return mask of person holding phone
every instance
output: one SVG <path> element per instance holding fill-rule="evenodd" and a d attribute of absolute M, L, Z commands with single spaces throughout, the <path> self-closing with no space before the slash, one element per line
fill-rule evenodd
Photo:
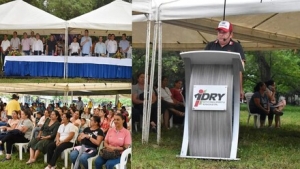
<path fill-rule="evenodd" d="M 48 144 L 49 144 L 54 141 L 54 139 L 57 133 L 57 131 L 60 125 L 61 119 L 59 112 L 55 110 L 54 112 L 53 110 L 50 116 L 50 119 L 47 119 L 41 128 L 36 138 L 34 138 L 29 142 L 28 146 L 30 149 L 30 157 L 26 164 L 30 164 L 35 162 L 40 152 L 46 153 Z"/>
<path fill-rule="evenodd" d="M 88 169 L 88 164 L 87 159 L 96 155 L 98 151 L 97 152 L 97 147 L 99 147 L 104 137 L 103 131 L 100 128 L 100 117 L 98 116 L 93 116 L 90 120 L 90 127 L 85 128 L 78 138 L 78 141 L 82 144 L 73 148 L 75 149 L 70 153 L 70 158 L 75 167 L 73 168 L 78 168 L 75 166 L 80 164 L 86 169 Z M 78 161 L 77 163 L 76 165 L 76 161 Z"/>

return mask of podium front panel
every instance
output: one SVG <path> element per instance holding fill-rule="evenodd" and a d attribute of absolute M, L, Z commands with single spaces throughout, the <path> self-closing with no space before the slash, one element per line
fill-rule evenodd
<path fill-rule="evenodd" d="M 193 97 L 193 85 L 227 85 L 227 108 L 225 111 L 197 110 L 192 109 L 193 104 L 190 100 L 187 106 L 188 106 L 188 127 L 189 147 L 188 145 L 189 156 L 213 157 L 220 158 L 229 158 L 231 149 L 232 137 L 232 123 L 233 117 L 232 113 L 233 105 L 232 97 L 233 89 L 233 72 L 232 65 L 192 65 L 188 95 L 190 99 Z"/>

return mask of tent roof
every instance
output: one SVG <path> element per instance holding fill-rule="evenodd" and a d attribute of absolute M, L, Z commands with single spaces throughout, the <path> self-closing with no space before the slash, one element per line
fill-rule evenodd
<path fill-rule="evenodd" d="M 121 0 L 116 0 L 108 4 L 90 12 L 82 15 L 78 17 L 72 19 L 68 21 L 68 26 L 69 28 L 73 28 L 71 32 L 77 31 L 81 29 L 85 29 L 98 31 L 101 30 L 107 35 L 110 31 L 123 31 L 124 33 L 131 34 L 132 26 L 132 10 L 131 3 L 125 2 Z"/>
<path fill-rule="evenodd" d="M 81 96 L 102 95 L 126 94 L 131 94 L 131 83 L 14 83 L 10 84 L 6 83 L 2 83 L 0 86 L 0 92 L 7 93 L 29 94 L 36 95 L 42 95 L 59 96 L 64 95 L 64 92 L 73 92 L 73 95 Z"/>
<path fill-rule="evenodd" d="M 41 29 L 39 30 L 46 29 L 65 29 L 66 25 L 66 21 L 46 12 L 31 5 L 21 0 L 17 0 L 10 2 L 0 5 L 0 30 L 28 30 L 37 29 L 35 30 Z"/>
<path fill-rule="evenodd" d="M 294 0 L 265 0 L 261 3 L 257 0 L 248 0 L 244 1 L 234 0 L 227 0 L 226 11 L 226 20 L 230 21 L 233 25 L 234 31 L 234 40 L 239 40 L 244 48 L 244 50 L 263 50 L 286 49 L 295 49 L 299 48 L 300 42 L 300 34 L 298 30 L 300 26 L 300 22 L 295 22 L 300 15 L 300 1 Z M 212 41 L 216 39 L 216 33 L 215 28 L 222 19 L 223 5 L 224 1 L 213 0 L 208 2 L 200 1 L 190 1 L 190 3 L 180 0 L 173 3 L 167 4 L 161 8 L 161 19 L 167 19 L 163 21 L 163 49 L 168 50 L 175 50 L 180 51 L 204 49 L 208 41 Z M 146 22 L 140 22 L 146 20 L 145 16 L 139 15 L 132 18 L 138 22 L 133 24 L 133 48 L 145 48 L 146 34 Z"/>

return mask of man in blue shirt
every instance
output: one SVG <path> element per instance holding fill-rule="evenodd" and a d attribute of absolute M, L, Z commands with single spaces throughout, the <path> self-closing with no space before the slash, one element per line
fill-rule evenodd
<path fill-rule="evenodd" d="M 88 35 L 88 30 L 85 30 L 85 36 L 81 38 L 81 42 L 80 44 L 82 47 L 82 56 L 86 56 L 91 54 L 92 44 L 92 40 Z"/>

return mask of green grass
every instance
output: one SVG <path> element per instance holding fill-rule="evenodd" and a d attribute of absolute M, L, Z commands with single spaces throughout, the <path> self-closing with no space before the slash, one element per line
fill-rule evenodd
<path fill-rule="evenodd" d="M 35 163 L 31 165 L 26 165 L 27 160 L 28 162 L 29 157 L 29 153 L 24 153 L 23 151 L 23 159 L 21 162 L 19 159 L 19 154 L 16 148 L 14 148 L 15 152 L 13 152 L 11 161 L 1 162 L 0 163 L 0 169 L 44 169 L 47 165 L 48 164 L 44 164 L 44 159 L 43 154 L 40 154 L 39 157 Z M 63 166 L 64 168 L 64 163 L 62 159 L 60 157 L 57 161 L 57 165 L 58 169 L 61 169 Z M 1 157 L 0 155 L 1 160 L 6 157 L 3 154 Z M 71 164 L 70 161 L 68 164 L 68 165 L 70 169 Z"/>
<path fill-rule="evenodd" d="M 179 155 L 181 148 L 183 129 L 174 128 L 169 131 L 162 131 L 162 140 L 160 146 L 156 145 L 156 134 L 151 133 L 149 137 L 149 144 L 145 145 L 141 143 L 141 132 L 137 133 L 133 133 L 133 155 L 132 168 L 137 169 L 161 169 L 191 169 L 206 168 L 213 169 L 218 168 L 227 169 L 261 169 L 259 168 L 266 169 L 300 169 L 300 128 L 299 113 L 300 107 L 291 106 L 287 106 L 281 119 L 282 127 L 279 129 L 272 128 L 272 129 L 267 128 L 257 129 L 253 128 L 253 117 L 251 117 L 249 126 L 247 123 L 248 114 L 244 103 L 241 107 L 240 126 L 238 152 L 238 157 L 241 161 L 223 161 L 211 160 L 191 159 L 177 158 L 176 155 Z"/>

